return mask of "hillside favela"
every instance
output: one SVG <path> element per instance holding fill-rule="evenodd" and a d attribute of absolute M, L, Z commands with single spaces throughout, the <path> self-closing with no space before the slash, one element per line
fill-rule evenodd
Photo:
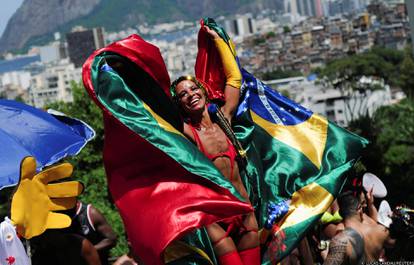
<path fill-rule="evenodd" d="M 5 0 L 0 26 L 0 264 L 18 265 L 63 264 L 247 265 L 376 264 L 414 264 L 414 33 L 414 1 L 408 0 L 157 0 Z"/>

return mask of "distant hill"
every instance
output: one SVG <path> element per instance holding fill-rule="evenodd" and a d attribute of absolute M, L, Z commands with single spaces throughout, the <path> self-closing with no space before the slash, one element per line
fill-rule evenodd
<path fill-rule="evenodd" d="M 42 43 L 57 31 L 66 32 L 76 25 L 82 25 L 88 27 L 103 26 L 110 31 L 123 29 L 143 23 L 151 24 L 179 20 L 193 21 L 205 16 L 215 17 L 223 15 L 250 12 L 255 13 L 260 10 L 267 9 L 282 10 L 283 0 L 168 0 L 25 0 L 22 5 L 11 18 L 0 40 L 0 52 L 21 49 L 29 43 Z"/>

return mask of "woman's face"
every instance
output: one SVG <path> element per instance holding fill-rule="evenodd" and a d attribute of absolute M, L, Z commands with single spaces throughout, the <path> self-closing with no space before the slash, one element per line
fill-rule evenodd
<path fill-rule="evenodd" d="M 185 80 L 177 84 L 175 91 L 180 105 L 186 113 L 198 112 L 204 109 L 206 104 L 206 98 L 203 92 L 193 81 L 189 80 Z"/>

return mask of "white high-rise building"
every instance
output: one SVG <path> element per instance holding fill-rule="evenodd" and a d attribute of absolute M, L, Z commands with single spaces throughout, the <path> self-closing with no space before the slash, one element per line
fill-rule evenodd
<path fill-rule="evenodd" d="M 29 72 L 25 71 L 14 71 L 10 72 L 7 72 L 0 75 L 0 78 L 2 86 L 12 85 L 18 87 L 19 87 L 23 90 L 27 90 L 29 88 L 31 76 Z"/>
<path fill-rule="evenodd" d="M 64 43 L 58 42 L 60 41 L 57 41 L 53 42 L 48 45 L 39 47 L 41 62 L 44 63 L 48 63 L 56 61 L 63 59 L 67 57 L 67 49 Z"/>
<path fill-rule="evenodd" d="M 73 100 L 72 94 L 71 81 L 80 82 L 81 80 L 81 68 L 75 68 L 74 64 L 70 63 L 65 59 L 58 64 L 47 67 L 45 71 L 32 77 L 29 92 L 29 103 L 37 107 L 42 107 L 46 104 L 51 102 L 60 101 L 69 102 Z"/>
<path fill-rule="evenodd" d="M 247 15 L 238 15 L 234 18 L 225 20 L 224 23 L 224 29 L 231 34 L 231 35 L 236 37 L 250 35 L 256 32 L 256 28 L 254 20 L 250 14 L 245 14 Z"/>
<path fill-rule="evenodd" d="M 414 40 L 414 1 L 412 0 L 406 0 L 405 3 L 406 3 L 409 19 L 411 35 L 411 39 Z M 414 42 L 412 42 L 413 48 L 413 53 L 414 51 Z"/>
<path fill-rule="evenodd" d="M 31 74 L 26 71 L 13 71 L 11 72 L 7 72 L 0 75 L 0 95 L 6 98 L 10 99 L 14 99 L 17 97 L 22 97 L 23 99 L 27 99 L 28 91 L 30 84 Z"/>

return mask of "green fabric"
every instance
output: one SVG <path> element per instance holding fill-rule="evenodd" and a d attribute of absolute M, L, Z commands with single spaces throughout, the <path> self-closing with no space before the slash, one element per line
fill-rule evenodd
<path fill-rule="evenodd" d="M 235 120 L 234 130 L 237 137 L 247 152 L 249 163 L 243 180 L 256 211 L 260 228 L 267 220 L 267 207 L 269 203 L 291 198 L 292 194 L 310 183 L 317 183 L 334 196 L 338 194 L 346 178 L 345 173 L 352 167 L 356 160 L 349 157 L 358 157 L 359 152 L 367 142 L 363 139 L 329 122 L 327 139 L 322 164 L 319 169 L 301 152 L 270 136 L 265 130 L 254 124 L 248 112 Z M 203 155 L 194 144 L 181 135 L 167 131 L 161 128 L 152 114 L 145 108 L 142 101 L 115 71 L 99 71 L 100 67 L 105 64 L 104 56 L 109 55 L 114 56 L 114 53 L 105 53 L 96 57 L 92 67 L 92 74 L 95 88 L 106 87 L 101 91 L 95 91 L 99 101 L 120 121 L 133 131 L 164 152 L 183 166 L 186 170 L 211 181 L 228 190 L 239 199 L 244 200 L 233 186 L 219 171 L 210 160 Z M 270 264 L 276 259 L 282 258 L 292 250 L 311 226 L 320 219 L 321 215 L 315 215 L 281 231 L 278 235 L 283 235 L 281 241 L 273 238 L 263 251 L 264 255 L 262 264 Z M 204 251 L 216 262 L 208 236 L 199 232 L 189 235 L 183 239 Z M 203 261 L 197 262 L 201 257 L 186 257 L 179 264 L 204 264 Z M 227 34 L 223 37 L 228 38 Z"/>
<path fill-rule="evenodd" d="M 204 25 L 205 25 L 217 32 L 220 37 L 228 44 L 229 44 L 230 38 L 224 29 L 217 24 L 214 20 L 215 19 L 209 18 L 205 18 L 203 19 Z"/>
<path fill-rule="evenodd" d="M 263 129 L 252 121 L 251 116 L 246 112 L 235 120 L 234 130 L 237 137 L 247 152 L 249 164 L 247 169 L 250 181 L 244 180 L 249 188 L 248 192 L 253 200 L 253 193 L 258 193 L 255 203 L 259 226 L 262 228 L 267 219 L 267 207 L 269 203 L 290 199 L 294 192 L 311 183 L 315 182 L 324 188 L 335 197 L 340 191 L 346 179 L 346 173 L 356 161 L 349 157 L 357 157 L 363 147 L 367 144 L 366 140 L 331 123 L 328 124 L 328 134 L 321 167 L 320 170 L 301 152 L 274 138 Z M 271 242 L 266 250 L 262 264 L 270 264 L 274 257 L 282 258 L 294 248 L 310 227 L 320 219 L 321 215 L 316 215 L 298 224 L 281 231 L 284 236 L 282 241 L 275 239 L 276 243 L 280 241 L 279 248 L 275 248 L 275 242 Z"/>
<path fill-rule="evenodd" d="M 188 244 L 196 247 L 203 250 L 209 257 L 214 264 L 218 264 L 213 249 L 213 247 L 210 241 L 209 237 L 205 228 L 201 229 L 198 229 L 184 236 L 181 240 Z M 210 265 L 209 261 L 199 255 L 193 255 L 189 256 L 186 256 L 180 259 L 167 263 L 167 265 Z"/>
<path fill-rule="evenodd" d="M 222 187 L 227 189 L 235 196 L 242 201 L 243 199 L 234 187 L 221 173 L 208 158 L 199 151 L 195 145 L 182 135 L 167 131 L 160 127 L 158 123 L 151 113 L 145 109 L 142 101 L 114 70 L 108 71 L 100 71 L 101 66 L 105 64 L 105 56 L 117 56 L 112 53 L 103 53 L 97 57 L 96 55 L 92 68 L 92 73 L 94 84 L 96 94 L 99 100 L 116 118 L 130 129 L 164 152 L 183 166 L 188 171 L 194 174 L 209 180 Z M 105 88 L 100 90 L 99 88 Z"/>

